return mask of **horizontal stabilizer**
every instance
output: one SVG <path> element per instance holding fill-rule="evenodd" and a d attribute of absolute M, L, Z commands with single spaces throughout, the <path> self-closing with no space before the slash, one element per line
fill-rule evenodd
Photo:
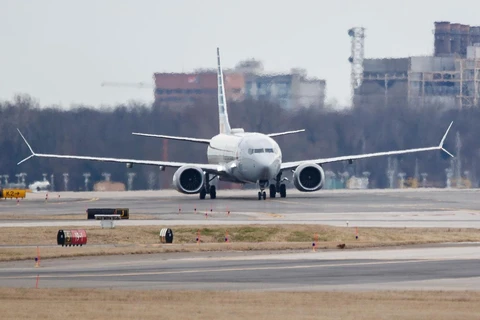
<path fill-rule="evenodd" d="M 275 133 L 265 134 L 270 137 L 274 137 L 286 135 L 291 134 L 302 132 L 306 131 L 304 130 L 306 129 L 302 129 L 298 130 L 290 131 Z"/>
<path fill-rule="evenodd" d="M 187 137 L 170 136 L 164 135 L 149 134 L 143 133 L 137 133 L 133 132 L 132 134 L 134 135 L 141 136 L 159 138 L 167 139 L 172 140 L 186 141 L 200 143 L 206 144 L 210 144 L 210 139 L 193 138 Z"/>

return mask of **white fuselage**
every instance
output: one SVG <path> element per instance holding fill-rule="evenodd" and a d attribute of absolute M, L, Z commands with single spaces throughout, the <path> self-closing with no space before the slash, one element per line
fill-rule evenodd
<path fill-rule="evenodd" d="M 280 171 L 282 156 L 281 150 L 277 143 L 271 138 L 261 133 L 249 133 L 240 132 L 229 134 L 219 134 L 212 138 L 207 151 L 208 162 L 211 164 L 218 164 L 224 166 L 227 170 L 225 175 L 221 175 L 219 179 L 228 181 L 246 183 L 255 183 L 259 181 L 267 181 L 275 178 Z"/>

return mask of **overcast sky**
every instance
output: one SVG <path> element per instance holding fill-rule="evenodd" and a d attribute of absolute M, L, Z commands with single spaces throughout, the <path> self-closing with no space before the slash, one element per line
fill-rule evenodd
<path fill-rule="evenodd" d="M 16 93 L 27 93 L 37 99 L 41 105 L 57 104 L 65 107 L 80 103 L 97 106 L 133 100 L 151 102 L 153 98 L 152 89 L 100 87 L 103 81 L 152 83 L 152 73 L 190 71 L 197 67 L 212 68 L 216 65 L 215 48 L 220 46 L 224 67 L 232 67 L 242 59 L 255 58 L 263 61 L 265 69 L 278 72 L 297 67 L 306 68 L 309 75 L 325 79 L 327 83 L 327 100 L 335 99 L 343 104 L 348 103 L 350 91 L 350 39 L 347 32 L 350 27 L 361 26 L 366 27 L 365 57 L 400 57 L 412 55 L 431 55 L 433 51 L 433 35 L 434 21 L 444 20 L 473 25 L 480 25 L 480 3 L 472 0 L 441 1 L 409 0 L 398 1 L 372 0 L 325 1 L 315 0 L 244 0 L 240 1 L 212 0 L 86 0 L 78 1 L 56 0 L 0 0 L 0 100 L 11 100 Z"/>

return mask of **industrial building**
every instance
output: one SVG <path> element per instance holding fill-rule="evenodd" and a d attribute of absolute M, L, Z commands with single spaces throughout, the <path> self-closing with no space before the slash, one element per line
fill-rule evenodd
<path fill-rule="evenodd" d="M 237 64 L 233 70 L 224 69 L 226 97 L 230 101 L 241 101 L 245 99 L 262 100 L 262 99 L 279 104 L 282 108 L 291 109 L 306 107 L 318 107 L 323 106 L 325 98 L 325 80 L 307 78 L 305 70 L 301 69 L 292 69 L 289 73 L 275 74 L 265 72 L 261 62 L 254 60 L 246 60 Z M 216 99 L 217 91 L 217 81 L 216 70 L 197 70 L 192 73 L 154 73 L 155 89 L 154 93 L 156 102 L 160 104 L 167 104 L 192 105 L 199 100 L 207 97 Z"/>
<path fill-rule="evenodd" d="M 156 103 L 173 105 L 177 104 L 186 106 L 194 104 L 200 100 L 209 97 L 216 97 L 218 92 L 217 81 L 217 75 L 215 71 L 201 71 L 194 73 L 154 73 L 155 88 L 154 93 Z M 245 82 L 243 74 L 237 73 L 226 73 L 224 80 L 226 94 L 230 101 L 239 101 L 243 100 L 243 94 Z"/>
<path fill-rule="evenodd" d="M 354 88 L 354 104 L 384 103 L 387 107 L 393 100 L 404 99 L 411 105 L 418 106 L 426 104 L 435 103 L 446 107 L 467 108 L 479 105 L 480 65 L 480 27 L 471 27 L 467 25 L 445 22 L 435 22 L 434 39 L 434 54 L 430 56 L 418 56 L 402 58 L 382 59 L 362 59 L 362 74 L 359 85 Z"/>
<path fill-rule="evenodd" d="M 294 68 L 287 72 L 274 74 L 265 72 L 262 62 L 254 60 L 247 60 L 239 63 L 234 69 L 238 72 L 242 72 L 245 76 L 245 97 L 252 99 L 259 100 L 263 99 L 280 104 L 283 108 L 288 109 L 315 107 L 319 107 L 323 106 L 325 98 L 326 83 L 323 79 L 307 78 L 307 72 L 303 69 Z"/>

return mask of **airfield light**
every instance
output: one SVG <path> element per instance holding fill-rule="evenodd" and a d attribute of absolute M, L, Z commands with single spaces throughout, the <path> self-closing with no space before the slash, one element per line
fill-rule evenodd
<path fill-rule="evenodd" d="M 107 172 L 103 172 L 102 175 L 105 179 L 105 181 L 110 182 L 110 180 L 111 174 Z"/>
<path fill-rule="evenodd" d="M 365 188 L 368 188 L 369 180 L 370 173 L 369 171 L 365 171 L 362 173 L 365 178 L 366 182 Z"/>
<path fill-rule="evenodd" d="M 453 175 L 453 170 L 450 168 L 446 168 L 445 170 L 447 179 L 446 180 L 446 186 L 447 188 L 451 188 L 451 179 Z"/>
<path fill-rule="evenodd" d="M 25 179 L 25 178 L 27 175 L 27 173 L 23 172 L 21 173 L 20 174 L 20 175 L 23 186 L 26 186 Z"/>
<path fill-rule="evenodd" d="M 63 173 L 64 181 L 64 190 L 67 191 L 68 191 L 68 190 L 69 174 L 67 173 Z"/>
<path fill-rule="evenodd" d="M 426 173 L 421 173 L 422 179 L 422 187 L 425 188 L 426 186 L 426 177 L 429 175 Z"/>
<path fill-rule="evenodd" d="M 393 189 L 394 187 L 394 175 L 395 171 L 393 170 L 388 170 L 387 173 L 389 181 L 390 188 Z"/>
<path fill-rule="evenodd" d="M 85 182 L 85 191 L 88 191 L 88 186 L 89 178 L 91 175 L 91 174 L 87 172 L 88 173 L 84 173 L 83 175 L 85 179 L 84 184 Z"/>
<path fill-rule="evenodd" d="M 398 175 L 400 179 L 400 188 L 404 188 L 404 184 L 406 173 L 402 172 L 398 174 Z"/>
<path fill-rule="evenodd" d="M 128 191 L 131 191 L 133 186 L 133 180 L 136 175 L 137 174 L 133 172 L 129 172 L 128 174 L 127 172 L 128 180 Z"/>

